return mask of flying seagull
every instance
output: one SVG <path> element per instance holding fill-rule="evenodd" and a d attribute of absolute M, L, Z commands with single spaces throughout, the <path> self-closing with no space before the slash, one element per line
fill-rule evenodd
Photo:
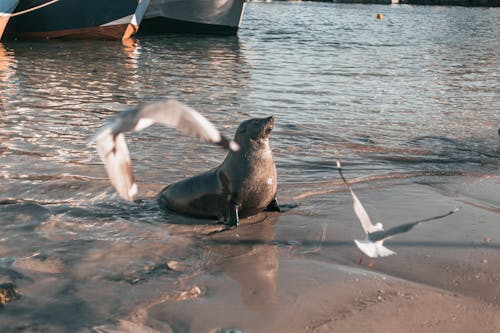
<path fill-rule="evenodd" d="M 409 231 L 415 226 L 421 223 L 443 218 L 448 216 L 458 211 L 460 207 L 456 208 L 448 213 L 412 222 L 399 225 L 386 230 L 384 230 L 382 223 L 372 224 L 369 216 L 347 180 L 344 178 L 342 171 L 340 161 L 337 160 L 337 167 L 340 175 L 350 192 L 353 202 L 354 212 L 360 221 L 366 235 L 365 240 L 354 240 L 355 243 L 360 250 L 369 257 L 371 258 L 368 267 L 373 268 L 373 258 L 389 256 L 396 253 L 383 245 L 384 241 L 389 239 L 398 234 L 405 233 Z M 358 263 L 361 264 L 363 259 L 363 253 Z"/>
<path fill-rule="evenodd" d="M 132 201 L 137 193 L 137 185 L 134 178 L 130 156 L 123 132 L 139 131 L 157 123 L 174 128 L 186 134 L 197 137 L 202 141 L 216 144 L 226 149 L 236 151 L 240 149 L 237 143 L 224 137 L 209 120 L 189 106 L 175 100 L 169 100 L 148 104 L 124 111 L 112 119 L 99 130 L 95 137 L 98 152 L 104 163 L 106 171 L 114 188 L 124 199 Z"/>

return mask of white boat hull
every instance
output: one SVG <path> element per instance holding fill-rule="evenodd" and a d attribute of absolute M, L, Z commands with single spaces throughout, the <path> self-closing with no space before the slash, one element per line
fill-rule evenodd
<path fill-rule="evenodd" d="M 151 0 L 140 28 L 141 33 L 175 32 L 206 33 L 236 34 L 240 24 L 245 4 L 244 0 Z"/>

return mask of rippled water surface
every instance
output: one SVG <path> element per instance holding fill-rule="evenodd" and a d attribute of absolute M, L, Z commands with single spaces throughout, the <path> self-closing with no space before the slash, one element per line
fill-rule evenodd
<path fill-rule="evenodd" d="M 303 3 L 252 3 L 247 8 L 239 37 L 156 36 L 142 38 L 123 45 L 113 42 L 8 42 L 0 48 L 2 168 L 3 180 L 15 187 L 7 196 L 19 197 L 19 180 L 56 180 L 64 174 L 80 177 L 102 177 L 101 168 L 91 146 L 87 146 L 93 134 L 106 118 L 130 105 L 168 97 L 177 98 L 197 108 L 213 121 L 228 135 L 232 135 L 238 123 L 247 118 L 273 114 L 278 120 L 272 141 L 282 182 L 307 182 L 331 178 L 335 158 L 340 157 L 355 168 L 357 176 L 428 171 L 458 172 L 465 171 L 489 172 L 497 169 L 499 144 L 497 132 L 500 121 L 499 83 L 500 14 L 498 9 L 386 7 L 384 21 L 374 19 L 378 7 Z M 182 172 L 192 173 L 205 169 L 207 163 L 217 164 L 223 154 L 211 147 L 196 145 L 168 130 L 156 129 L 138 136 L 133 156 L 142 163 L 135 163 L 143 181 L 167 183 L 182 176 Z"/>
<path fill-rule="evenodd" d="M 72 277 L 65 277 L 59 284 L 105 276 L 110 279 L 140 280 L 143 276 L 144 256 L 153 263 L 162 253 L 185 250 L 175 258 L 189 264 L 198 255 L 195 249 L 189 250 L 190 239 L 179 238 L 167 244 L 161 241 L 184 232 L 185 227 L 161 223 L 183 218 L 159 212 L 153 197 L 164 185 L 213 167 L 222 161 L 224 152 L 212 146 L 200 144 L 173 131 L 159 126 L 128 136 L 142 202 L 129 204 L 119 200 L 110 187 L 91 138 L 107 118 L 132 105 L 167 98 L 176 98 L 198 109 L 230 137 L 240 122 L 251 117 L 276 116 L 276 124 L 271 140 L 278 169 L 279 195 L 288 198 L 297 198 L 318 188 L 341 188 L 334 161 L 342 158 L 349 177 L 363 180 L 434 175 L 490 175 L 498 172 L 500 159 L 500 89 L 500 9 L 353 5 L 318 3 L 251 3 L 247 5 L 239 37 L 169 35 L 144 37 L 124 42 L 35 42 L 13 41 L 0 44 L 0 199 L 2 203 L 0 254 L 4 258 L 27 258 L 31 255 L 55 257 L 46 270 L 59 273 L 72 266 Z M 100 316 L 82 308 L 92 324 L 101 324 Z M 122 251 L 135 246 L 142 249 L 126 258 L 120 256 Z M 159 243 L 154 255 L 144 250 L 146 244 Z M 34 230 L 37 237 L 28 239 L 22 230 Z M 96 289 L 107 290 L 109 280 L 105 280 Z M 85 299 L 99 299 L 87 289 Z M 384 11 L 384 20 L 375 20 L 378 11 Z M 62 308 L 71 300 L 63 299 L 57 304 Z M 72 327 L 70 318 L 61 327 Z"/>

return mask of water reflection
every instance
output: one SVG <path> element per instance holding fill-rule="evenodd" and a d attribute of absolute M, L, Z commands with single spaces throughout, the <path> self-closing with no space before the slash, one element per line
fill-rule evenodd
<path fill-rule="evenodd" d="M 14 86 L 12 78 L 15 74 L 16 70 L 16 64 L 13 52 L 6 49 L 4 45 L 0 42 L 0 116 L 4 124 L 7 120 L 5 112 L 9 107 L 9 95 L 13 92 L 12 86 Z M 0 126 L 0 156 L 4 156 L 8 149 L 7 141 L 8 141 L 12 134 L 9 128 L 7 127 Z M 8 171 L 2 170 L 0 177 L 4 176 Z"/>
<path fill-rule="evenodd" d="M 68 109 L 68 105 L 78 109 L 85 105 L 100 100 L 112 101 L 117 90 L 130 88 L 135 86 L 137 82 L 137 72 L 138 46 L 127 41 L 124 45 L 108 42 L 65 42 L 55 41 L 50 43 L 36 42 L 32 43 L 22 42 L 13 43 L 12 46 L 16 51 L 18 67 L 23 69 L 18 76 L 18 80 L 23 89 L 22 100 L 22 106 L 33 108 L 58 108 Z"/>
<path fill-rule="evenodd" d="M 89 143 L 95 132 L 109 116 L 129 105 L 136 105 L 146 101 L 168 97 L 184 100 L 204 113 L 213 113 L 209 116 L 212 121 L 226 124 L 230 129 L 228 135 L 232 135 L 235 126 L 228 126 L 241 120 L 237 113 L 241 109 L 238 101 L 246 95 L 250 73 L 238 38 L 192 38 L 183 36 L 153 37 L 139 39 L 127 39 L 123 43 L 100 41 L 72 41 L 31 42 L 15 41 L 9 42 L 9 52 L 3 46 L 1 50 L 2 80 L 0 94 L 13 93 L 9 85 L 16 84 L 15 98 L 1 100 L 3 121 L 0 130 L 2 137 L 2 149 L 8 156 L 7 165 L 15 165 L 17 171 L 9 173 L 9 179 L 21 179 L 20 170 L 24 171 L 29 179 L 46 179 L 43 185 L 49 187 L 62 173 L 85 177 L 102 177 L 102 168 L 97 162 L 97 157 Z M 137 174 L 146 176 L 143 180 L 150 183 L 168 183 L 183 176 L 186 170 L 206 147 L 202 145 L 194 146 L 172 131 L 156 128 L 146 133 L 141 133 L 141 139 L 133 149 L 136 159 L 152 163 L 137 163 Z M 150 151 L 165 151 L 165 142 L 171 143 L 168 153 L 171 160 L 179 162 L 166 164 L 163 157 Z M 48 191 L 32 199 L 41 200 L 51 200 Z M 223 156 L 211 154 L 207 158 L 219 163 Z M 13 182 L 6 192 L 15 191 L 17 181 Z M 204 161 L 196 167 L 206 170 L 208 165 Z M 73 194 L 77 201 L 79 196 L 86 197 L 86 193 Z M 12 192 L 5 194 L 17 198 L 19 194 Z M 165 174 L 172 175 L 172 179 L 165 179 Z"/>
<path fill-rule="evenodd" d="M 202 289 L 202 295 L 177 301 L 171 298 L 154 303 L 144 311 L 147 315 L 142 316 L 148 325 L 152 323 L 168 323 L 172 331 L 187 332 L 214 332 L 223 327 L 243 327 L 256 326 L 265 331 L 264 327 L 270 324 L 269 319 L 280 312 L 277 291 L 277 280 L 279 269 L 279 247 L 274 243 L 275 233 L 275 227 L 278 222 L 279 215 L 273 214 L 262 214 L 246 220 L 236 230 L 230 230 L 207 237 L 203 237 L 204 250 L 198 249 L 197 255 L 201 257 L 208 271 L 202 275 L 195 274 L 189 279 L 180 279 L 183 289 L 191 290 L 194 283 Z"/>
<path fill-rule="evenodd" d="M 244 226 L 235 232 L 227 233 L 222 233 L 214 237 L 213 240 L 215 246 L 211 247 L 211 253 L 215 256 L 221 256 L 220 263 L 221 270 L 228 276 L 239 284 L 241 292 L 240 294 L 243 301 L 247 308 L 255 312 L 262 313 L 270 311 L 275 300 L 276 294 L 276 279 L 279 268 L 279 251 L 278 246 L 273 243 L 275 236 L 275 226 L 279 218 L 278 216 L 271 216 L 265 220 L 250 226 Z"/>
<path fill-rule="evenodd" d="M 144 94 L 148 97 L 171 95 L 177 96 L 188 95 L 190 102 L 196 105 L 201 102 L 216 105 L 223 105 L 227 106 L 235 102 L 235 97 L 242 93 L 245 95 L 250 79 L 249 67 L 242 51 L 242 46 L 238 37 L 203 37 L 175 35 L 171 36 L 148 36 L 141 39 L 141 44 L 143 48 L 143 53 L 140 60 L 141 76 L 143 80 Z"/>
<path fill-rule="evenodd" d="M 128 59 L 129 60 L 124 63 L 124 67 L 130 69 L 137 69 L 138 67 L 138 60 L 140 56 L 140 48 L 138 40 L 137 40 L 133 38 L 128 38 L 121 41 L 122 42 L 124 54 L 127 55 Z"/>
<path fill-rule="evenodd" d="M 0 48 L 0 61 L 2 80 L 0 84 L 2 122 L 0 126 L 1 147 L 5 167 L 4 176 L 10 181 L 4 188 L 4 196 L 19 198 L 21 182 L 30 187 L 30 198 L 37 200 L 52 200 L 54 191 L 37 191 L 43 187 L 56 186 L 62 174 L 78 175 L 86 177 L 92 172 L 93 149 L 89 149 L 88 143 L 96 128 L 104 122 L 95 120 L 100 116 L 94 110 L 110 110 L 134 99 L 134 91 L 139 79 L 137 71 L 140 54 L 140 45 L 128 41 L 124 44 L 109 42 L 21 42 L 13 41 L 8 44 L 9 51 Z M 67 193 L 77 200 L 77 193 Z M 122 89 L 131 93 L 119 94 Z M 2 98 L 8 93 L 9 98 Z"/>
<path fill-rule="evenodd" d="M 4 45 L 0 42 L 0 110 L 6 108 L 7 91 L 9 90 L 9 86 L 12 84 L 11 79 L 15 74 L 15 60 L 14 53 L 6 49 Z"/>

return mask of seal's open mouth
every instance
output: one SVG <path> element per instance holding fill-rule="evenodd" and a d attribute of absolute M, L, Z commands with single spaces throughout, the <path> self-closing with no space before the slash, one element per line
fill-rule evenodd
<path fill-rule="evenodd" d="M 273 128 L 273 126 L 270 126 L 266 128 L 265 133 L 266 135 L 270 135 L 271 132 Z"/>
<path fill-rule="evenodd" d="M 274 117 L 272 116 L 266 119 L 267 121 L 265 126 L 265 130 L 264 132 L 266 136 L 269 136 L 272 130 L 273 130 L 274 122 Z"/>

